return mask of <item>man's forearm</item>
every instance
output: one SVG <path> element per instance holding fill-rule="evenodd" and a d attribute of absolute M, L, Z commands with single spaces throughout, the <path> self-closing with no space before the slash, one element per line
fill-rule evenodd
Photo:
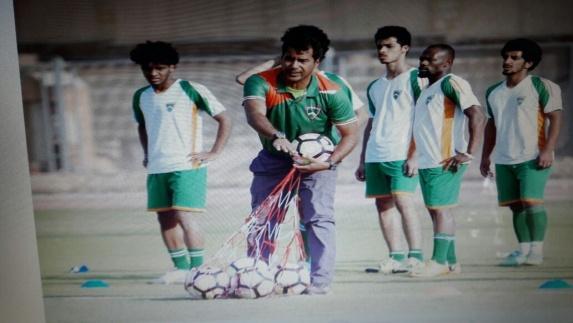
<path fill-rule="evenodd" d="M 469 141 L 467 149 L 467 153 L 474 154 L 477 150 L 480 138 L 483 136 L 484 122 L 485 117 L 479 106 L 472 106 L 464 111 L 469 119 Z"/>
<path fill-rule="evenodd" d="M 343 128 L 341 127 L 338 128 L 341 133 L 342 138 L 330 158 L 333 162 L 338 163 L 342 161 L 354 148 L 358 141 L 357 121 L 352 123 L 345 125 Z"/>
<path fill-rule="evenodd" d="M 362 150 L 360 156 L 360 162 L 361 164 L 365 162 L 365 154 L 367 146 L 367 142 L 369 141 L 369 138 L 372 126 L 372 118 L 369 118 L 367 122 L 366 126 L 364 129 L 362 144 Z"/>
<path fill-rule="evenodd" d="M 544 150 L 554 151 L 556 146 L 561 126 L 562 117 L 562 113 L 559 109 L 559 111 L 554 111 L 546 115 L 550 122 L 548 130 L 548 134 Z"/>
<path fill-rule="evenodd" d="M 223 148 L 227 142 L 230 135 L 231 129 L 231 121 L 229 117 L 224 113 L 220 113 L 213 118 L 218 122 L 218 128 L 215 141 L 211 150 L 211 152 L 216 153 L 220 153 Z"/>
<path fill-rule="evenodd" d="M 495 146 L 496 136 L 496 130 L 495 123 L 493 119 L 489 119 L 487 122 L 485 129 L 484 136 L 484 141 L 482 151 L 482 159 L 488 159 L 490 156 Z"/>
<path fill-rule="evenodd" d="M 140 143 L 144 152 L 144 155 L 147 156 L 148 150 L 148 141 L 146 129 L 144 125 L 140 124 L 139 126 L 138 124 L 138 135 Z"/>

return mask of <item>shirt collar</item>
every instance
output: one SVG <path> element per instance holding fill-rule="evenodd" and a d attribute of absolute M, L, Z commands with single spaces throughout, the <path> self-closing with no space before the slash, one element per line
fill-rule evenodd
<path fill-rule="evenodd" d="M 318 79 L 314 72 L 311 76 L 311 79 L 308 86 L 306 90 L 307 90 L 306 96 L 309 97 L 315 97 L 319 94 Z M 278 74 L 277 75 L 277 91 L 282 93 L 286 93 L 289 92 L 286 85 L 283 82 L 281 73 L 280 73 Z"/>

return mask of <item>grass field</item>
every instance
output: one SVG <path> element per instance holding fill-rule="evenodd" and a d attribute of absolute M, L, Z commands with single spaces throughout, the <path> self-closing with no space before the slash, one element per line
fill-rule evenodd
<path fill-rule="evenodd" d="M 564 279 L 573 285 L 573 199 L 573 180 L 551 180 L 547 190 L 547 207 L 549 215 L 549 229 L 545 245 L 546 263 L 538 267 L 504 268 L 496 266 L 499 256 L 515 248 L 510 211 L 496 207 L 494 188 L 484 188 L 480 182 L 465 182 L 462 191 L 461 206 L 456 208 L 458 257 L 464 273 L 432 279 L 414 279 L 401 275 L 366 274 L 364 268 L 377 264 L 387 253 L 380 233 L 372 201 L 363 198 L 362 185 L 339 185 L 337 193 L 337 257 L 336 276 L 332 294 L 325 296 L 278 297 L 258 300 L 235 299 L 206 301 L 189 299 L 182 286 L 150 286 L 146 282 L 170 268 L 170 261 L 165 252 L 154 216 L 142 210 L 145 200 L 144 193 L 43 195 L 34 196 L 35 213 L 47 322 L 58 322 L 342 322 L 448 321 L 453 322 L 573 322 L 573 289 L 538 289 L 539 285 L 550 279 Z M 238 228 L 249 211 L 248 189 L 216 189 L 209 192 L 209 212 L 204 215 L 208 254 L 212 254 L 234 230 Z M 420 201 L 418 207 L 424 226 L 425 256 L 431 253 L 431 223 Z M 87 279 L 101 279 L 110 284 L 108 288 L 83 289 L 79 286 Z M 91 272 L 79 274 L 67 273 L 72 266 L 86 263 Z"/>

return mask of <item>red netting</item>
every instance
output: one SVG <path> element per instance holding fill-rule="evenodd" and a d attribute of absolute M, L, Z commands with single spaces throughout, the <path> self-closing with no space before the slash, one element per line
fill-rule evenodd
<path fill-rule="evenodd" d="M 251 212 L 239 230 L 232 234 L 214 256 L 206 262 L 211 265 L 216 265 L 223 268 L 235 260 L 246 256 L 264 260 L 271 266 L 283 265 L 288 262 L 297 262 L 306 260 L 303 240 L 299 228 L 300 219 L 298 205 L 298 191 L 301 179 L 300 173 L 293 168 L 275 187 L 265 200 L 255 209 Z"/>

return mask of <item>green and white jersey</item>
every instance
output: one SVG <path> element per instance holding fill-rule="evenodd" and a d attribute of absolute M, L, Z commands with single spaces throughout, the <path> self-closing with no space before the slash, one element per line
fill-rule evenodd
<path fill-rule="evenodd" d="M 462 111 L 474 105 L 479 106 L 479 102 L 467 81 L 453 74 L 448 74 L 423 90 L 415 106 L 413 134 L 415 140 L 418 163 L 420 169 L 441 167 L 441 162 L 455 155 L 456 151 L 460 153 L 466 152 L 468 143 L 465 135 L 467 119 Z"/>
<path fill-rule="evenodd" d="M 260 100 L 265 102 L 267 109 L 266 116 L 276 129 L 286 134 L 288 140 L 292 141 L 301 134 L 310 133 L 319 133 L 328 136 L 336 145 L 339 141 L 339 136 L 336 131 L 335 125 L 343 125 L 357 121 L 348 95 L 344 92 L 342 87 L 331 79 L 334 75 L 327 77 L 321 73 L 313 74 L 305 95 L 295 98 L 281 81 L 280 76 L 280 67 L 250 76 L 245 83 L 243 102 L 250 100 Z M 263 148 L 272 153 L 278 153 L 272 145 L 272 139 L 260 136 Z"/>
<path fill-rule="evenodd" d="M 360 109 L 364 104 L 359 97 L 355 92 L 352 87 L 347 80 L 340 76 L 336 74 L 328 72 L 320 71 L 318 72 L 324 76 L 338 84 L 341 88 L 341 89 L 347 96 L 350 100 L 352 105 L 352 109 L 355 111 Z"/>
<path fill-rule="evenodd" d="M 546 138 L 546 113 L 563 109 L 560 87 L 549 80 L 536 76 L 528 76 L 513 88 L 508 88 L 505 81 L 497 83 L 489 88 L 486 93 L 487 109 L 486 114 L 488 118 L 493 118 L 496 128 L 496 140 L 493 161 L 497 164 L 517 164 L 537 158 L 541 149 L 545 146 Z"/>
<path fill-rule="evenodd" d="M 412 138 L 412 128 L 414 116 L 414 108 L 416 100 L 420 94 L 422 88 L 427 86 L 427 79 L 419 79 L 417 68 L 412 68 L 390 80 L 383 76 L 373 82 L 368 86 L 367 93 L 370 117 L 373 118 L 369 139 L 367 143 L 365 155 L 365 162 L 369 163 L 397 161 L 406 159 Z"/>
<path fill-rule="evenodd" d="M 150 85 L 135 92 L 133 100 L 133 109 L 135 118 L 138 123 L 145 125 L 148 139 L 148 163 L 147 168 L 149 174 L 154 174 L 185 170 L 196 168 L 189 160 L 189 154 L 197 152 L 201 152 L 203 148 L 202 127 L 203 114 L 214 116 L 225 110 L 224 106 L 219 102 L 207 88 L 202 85 L 178 79 L 165 91 L 157 94 Z"/>

